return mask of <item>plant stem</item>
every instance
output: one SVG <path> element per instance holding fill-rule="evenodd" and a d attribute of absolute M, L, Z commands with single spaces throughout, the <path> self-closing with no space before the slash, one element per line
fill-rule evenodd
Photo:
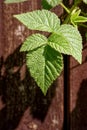
<path fill-rule="evenodd" d="M 62 3 L 60 5 L 67 11 L 68 15 L 64 21 L 63 24 L 67 24 L 70 23 L 70 19 L 72 11 L 78 6 L 78 4 L 82 2 L 82 0 L 78 3 L 78 2 L 74 4 L 70 10 L 68 10 L 66 6 Z"/>
<path fill-rule="evenodd" d="M 59 4 L 65 9 L 68 14 L 70 13 L 70 10 L 62 3 Z"/>
<path fill-rule="evenodd" d="M 71 9 L 70 8 L 70 12 L 66 18 L 63 23 L 64 24 L 70 23 L 70 19 L 72 11 L 76 8 L 77 5 L 73 5 Z"/>

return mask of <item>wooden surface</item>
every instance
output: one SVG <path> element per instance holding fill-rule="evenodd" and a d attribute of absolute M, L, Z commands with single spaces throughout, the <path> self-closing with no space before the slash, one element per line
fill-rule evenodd
<path fill-rule="evenodd" d="M 25 63 L 25 54 L 19 52 L 20 47 L 26 37 L 35 32 L 29 30 L 22 24 L 20 22 L 13 18 L 13 15 L 16 14 L 34 10 L 41 8 L 41 0 L 28 0 L 30 1 L 18 4 L 12 4 L 6 5 L 1 2 L 3 1 L 0 1 L 0 98 L 0 126 L 0 130 L 61 130 L 63 126 L 63 104 L 64 106 L 63 99 L 63 74 L 56 80 L 49 90 L 47 96 L 43 96 L 43 95 L 32 78 L 31 78 L 29 73 L 27 70 Z M 61 9 L 59 6 L 58 9 L 54 9 L 55 12 L 60 15 Z"/>
<path fill-rule="evenodd" d="M 70 59 L 70 64 L 69 69 L 70 67 L 69 80 L 70 96 L 70 122 L 71 128 L 69 129 L 74 130 L 86 130 L 87 128 L 87 40 L 85 36 L 85 34 L 87 31 L 87 29 L 85 28 L 80 27 L 79 30 L 82 36 L 83 40 L 83 46 L 82 59 L 82 63 L 81 65 L 76 62 L 71 56 Z M 86 12 L 87 14 L 87 5 L 83 4 L 81 4 L 81 7 L 82 11 Z"/>
<path fill-rule="evenodd" d="M 25 26 L 15 19 L 13 17 L 14 14 L 16 14 L 34 10 L 42 8 L 41 7 L 41 0 L 30 0 L 27 2 L 22 3 L 18 4 L 13 4 L 7 5 L 3 4 L 2 0 L 0 2 L 0 130 L 70 130 L 86 130 L 87 128 L 87 73 L 87 43 L 85 39 L 84 40 L 83 45 L 84 43 L 83 54 L 83 62 L 80 66 L 71 56 L 68 62 L 68 67 L 67 65 L 68 70 L 65 76 L 67 86 L 65 86 L 64 84 L 63 73 L 61 75 L 54 83 L 49 90 L 47 95 L 45 98 L 43 95 L 32 78 L 27 70 L 25 63 L 25 54 L 19 52 L 20 47 L 23 42 L 28 35 L 30 35 L 36 31 L 31 31 L 26 28 Z M 71 125 L 69 129 L 63 129 L 64 120 L 65 118 L 65 124 L 68 117 L 70 120 L 67 125 Z M 56 12 L 60 17 L 62 10 L 59 6 L 58 8 L 54 8 L 52 11 Z M 85 33 L 81 29 L 82 37 Z M 64 104 L 67 109 L 67 110 L 64 111 Z M 84 10 L 87 11 L 87 7 L 84 7 Z M 64 115 L 66 115 L 65 117 L 64 119 Z M 65 99 L 63 98 L 66 97 Z"/>
<path fill-rule="evenodd" d="M 71 130 L 86 130 L 87 128 L 87 43 L 85 43 L 83 51 L 83 63 L 80 65 L 73 59 L 71 57 L 70 62 L 70 110 L 71 126 Z"/>

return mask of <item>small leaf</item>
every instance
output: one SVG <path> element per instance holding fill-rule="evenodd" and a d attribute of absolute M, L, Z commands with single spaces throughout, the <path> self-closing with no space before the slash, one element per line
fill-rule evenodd
<path fill-rule="evenodd" d="M 72 11 L 71 16 L 73 18 L 75 18 L 79 16 L 81 12 L 81 9 L 77 9 L 79 8 L 77 7 Z"/>
<path fill-rule="evenodd" d="M 38 33 L 36 34 L 34 34 L 28 37 L 23 44 L 20 50 L 21 51 L 30 51 L 40 47 L 46 44 L 47 44 L 48 40 L 45 36 Z"/>
<path fill-rule="evenodd" d="M 76 5 L 80 3 L 82 0 L 75 0 L 75 3 Z"/>
<path fill-rule="evenodd" d="M 87 17 L 82 16 L 78 16 L 78 17 L 74 19 L 74 22 L 79 23 L 87 22 Z"/>
<path fill-rule="evenodd" d="M 42 31 L 53 32 L 57 31 L 60 26 L 60 20 L 57 16 L 57 15 L 47 10 L 37 10 L 32 12 L 26 13 L 15 15 L 13 16 L 16 18 L 20 21 L 26 26 L 30 29 L 33 30 L 38 30 Z"/>
<path fill-rule="evenodd" d="M 42 0 L 42 6 L 45 10 L 46 9 L 50 10 L 52 7 L 52 6 L 48 4 L 47 0 Z"/>
<path fill-rule="evenodd" d="M 81 11 L 82 10 L 76 10 L 76 12 L 72 13 L 71 17 L 70 20 L 71 18 L 71 23 L 78 24 L 76 23 L 80 23 L 87 22 L 87 17 L 81 16 L 79 16 Z"/>
<path fill-rule="evenodd" d="M 87 0 L 83 0 L 84 3 L 87 4 Z"/>
<path fill-rule="evenodd" d="M 53 82 L 60 74 L 63 68 L 63 58 L 61 54 L 50 47 L 50 46 L 46 45 L 48 46 L 41 47 L 35 50 L 30 53 L 27 54 L 27 67 L 28 67 L 32 77 L 34 78 L 37 84 L 40 88 L 44 94 L 45 96 L 46 94 L 48 89 Z"/>
<path fill-rule="evenodd" d="M 28 0 L 5 0 L 5 3 L 9 3 L 7 4 L 14 3 L 18 3 L 23 2 Z"/>
<path fill-rule="evenodd" d="M 43 8 L 48 9 L 49 9 L 58 5 L 63 1 L 61 0 L 42 0 L 42 2 Z M 48 6 L 47 7 L 47 5 L 48 5 Z"/>
<path fill-rule="evenodd" d="M 82 40 L 81 36 L 79 32 L 76 28 L 71 25 L 65 25 L 67 24 L 63 25 L 59 28 L 59 29 L 57 33 L 58 34 L 52 34 L 49 38 L 49 42 L 48 44 L 53 48 L 61 53 L 62 53 L 66 54 L 71 55 L 80 63 L 82 62 Z"/>

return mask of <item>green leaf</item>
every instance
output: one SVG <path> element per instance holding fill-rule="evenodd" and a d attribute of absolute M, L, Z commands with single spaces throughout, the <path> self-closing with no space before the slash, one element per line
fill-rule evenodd
<path fill-rule="evenodd" d="M 81 10 L 76 10 L 76 12 L 72 13 L 71 17 L 70 20 L 71 18 L 71 23 L 74 24 L 80 23 L 87 22 L 87 17 L 81 16 L 79 16 L 81 11 Z"/>
<path fill-rule="evenodd" d="M 81 11 L 80 8 L 79 10 L 77 6 L 72 12 L 71 14 L 71 18 L 76 18 L 80 15 Z"/>
<path fill-rule="evenodd" d="M 53 82 L 60 74 L 63 68 L 63 58 L 61 54 L 50 47 L 50 46 L 46 45 L 48 46 L 43 46 L 35 50 L 30 53 L 28 53 L 26 58 L 27 60 L 27 67 L 28 67 L 32 77 L 34 78 L 37 84 L 40 88 L 44 94 L 45 96 L 46 94 L 48 89 Z"/>
<path fill-rule="evenodd" d="M 9 3 L 7 4 L 14 3 L 18 3 L 23 2 L 28 0 L 5 0 L 5 3 Z"/>
<path fill-rule="evenodd" d="M 34 34 L 28 37 L 23 44 L 20 50 L 21 51 L 30 51 L 40 47 L 46 44 L 47 44 L 48 40 L 46 37 L 38 33 L 36 34 Z"/>
<path fill-rule="evenodd" d="M 83 0 L 76 0 L 74 1 L 76 5 L 78 4 Z"/>
<path fill-rule="evenodd" d="M 15 15 L 13 16 L 16 18 L 20 21 L 26 26 L 30 29 L 33 30 L 38 30 L 42 31 L 53 32 L 57 31 L 60 26 L 60 20 L 57 16 L 57 15 L 47 10 L 38 10 L 34 11 L 31 12 L 27 13 L 26 13 Z"/>
<path fill-rule="evenodd" d="M 48 89 L 52 83 L 59 75 L 62 69 L 63 63 L 62 55 L 61 54 L 50 47 L 49 47 L 47 43 L 48 43 L 48 39 L 44 36 L 40 34 L 37 33 L 32 35 L 27 38 L 22 46 L 20 51 L 27 51 L 27 65 L 30 71 L 33 78 L 34 78 L 38 85 L 41 89 L 44 94 L 46 94 L 46 93 Z"/>
<path fill-rule="evenodd" d="M 47 0 L 42 0 L 42 6 L 45 10 L 46 9 L 50 10 L 52 7 L 52 6 L 48 4 Z"/>
<path fill-rule="evenodd" d="M 87 4 L 87 0 L 83 0 L 84 3 Z"/>
<path fill-rule="evenodd" d="M 75 4 L 78 4 L 82 1 L 86 4 L 87 4 L 87 0 L 79 0 L 75 0 Z"/>
<path fill-rule="evenodd" d="M 62 53 L 66 54 L 71 55 L 80 63 L 82 62 L 82 40 L 81 36 L 79 32 L 76 28 L 71 25 L 68 25 L 66 24 L 61 26 L 56 34 L 52 34 L 49 38 L 49 40 L 48 38 L 49 42 L 48 44 L 53 48 L 61 53 Z"/>
<path fill-rule="evenodd" d="M 63 1 L 61 0 L 42 0 L 42 2 L 43 8 L 48 9 L 49 9 L 58 5 Z"/>
<path fill-rule="evenodd" d="M 78 18 L 73 19 L 74 22 L 79 23 L 87 22 L 87 17 L 81 16 L 76 17 Z"/>

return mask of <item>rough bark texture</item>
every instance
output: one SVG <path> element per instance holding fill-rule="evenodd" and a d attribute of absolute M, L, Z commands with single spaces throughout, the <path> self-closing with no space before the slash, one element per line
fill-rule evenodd
<path fill-rule="evenodd" d="M 30 11 L 41 8 L 41 0 L 28 0 L 30 1 L 18 4 L 12 4 L 6 5 L 0 1 L 0 96 L 0 130 L 60 130 L 62 129 L 63 121 L 63 74 L 59 77 L 51 87 L 48 92 L 47 96 L 43 96 L 43 95 L 32 78 L 31 78 L 29 73 L 27 70 L 25 63 L 25 54 L 19 52 L 20 47 L 22 43 L 26 37 L 35 32 L 29 30 L 22 24 L 20 22 L 13 18 L 13 15 L 16 14 L 25 12 Z M 60 15 L 62 10 L 59 6 L 57 10 L 55 7 L 54 11 L 56 11 L 56 13 Z"/>

